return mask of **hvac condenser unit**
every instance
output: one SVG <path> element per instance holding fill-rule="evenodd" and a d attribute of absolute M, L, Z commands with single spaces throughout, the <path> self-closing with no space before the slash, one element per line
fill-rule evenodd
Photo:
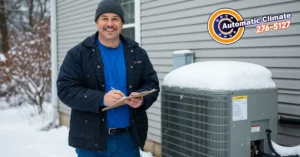
<path fill-rule="evenodd" d="M 266 129 L 273 130 L 272 138 L 276 143 L 277 135 L 277 91 L 274 83 L 271 78 L 271 72 L 267 69 L 261 66 L 249 63 L 224 61 L 216 62 L 200 62 L 184 66 L 169 73 L 164 79 L 164 83 L 162 87 L 161 115 L 162 125 L 162 157 L 249 157 L 254 156 L 254 152 L 259 151 L 267 153 L 271 153 L 267 142 Z"/>

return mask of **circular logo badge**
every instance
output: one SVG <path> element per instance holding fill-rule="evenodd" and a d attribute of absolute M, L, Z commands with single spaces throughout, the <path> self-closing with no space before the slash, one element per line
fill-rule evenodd
<path fill-rule="evenodd" d="M 208 30 L 211 37 L 216 41 L 222 44 L 228 45 L 234 43 L 240 39 L 243 35 L 244 31 L 244 27 L 240 25 L 239 27 L 238 22 L 244 21 L 242 17 L 239 13 L 234 10 L 230 9 L 220 9 L 216 11 L 210 16 L 210 17 L 208 21 Z"/>

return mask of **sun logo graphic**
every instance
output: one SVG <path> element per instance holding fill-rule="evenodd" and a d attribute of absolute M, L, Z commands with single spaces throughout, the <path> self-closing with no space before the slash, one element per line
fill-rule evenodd
<path fill-rule="evenodd" d="M 239 13 L 232 9 L 220 9 L 216 11 L 209 17 L 208 24 L 208 31 L 210 35 L 216 42 L 227 45 L 232 44 L 239 40 L 243 35 L 245 27 L 239 23 L 244 20 L 243 19 L 241 15 Z"/>

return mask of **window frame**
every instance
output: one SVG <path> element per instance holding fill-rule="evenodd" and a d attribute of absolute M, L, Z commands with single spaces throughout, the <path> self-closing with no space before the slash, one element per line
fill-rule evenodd
<path fill-rule="evenodd" d="M 128 24 L 124 24 L 122 29 L 130 28 L 134 28 L 135 32 L 135 39 L 133 39 L 141 45 L 141 34 L 140 17 L 141 19 L 140 14 L 141 10 L 140 9 L 140 0 L 134 0 L 134 10 L 135 8 L 134 12 L 135 16 L 134 14 L 135 19 L 133 20 L 136 22 Z"/>

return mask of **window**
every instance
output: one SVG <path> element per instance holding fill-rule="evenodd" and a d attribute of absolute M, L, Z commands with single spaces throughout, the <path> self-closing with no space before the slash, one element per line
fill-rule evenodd
<path fill-rule="evenodd" d="M 122 34 L 123 35 L 132 39 L 133 39 L 139 43 L 140 43 L 140 0 L 119 0 L 124 11 L 124 18 L 125 22 L 123 27 Z"/>

